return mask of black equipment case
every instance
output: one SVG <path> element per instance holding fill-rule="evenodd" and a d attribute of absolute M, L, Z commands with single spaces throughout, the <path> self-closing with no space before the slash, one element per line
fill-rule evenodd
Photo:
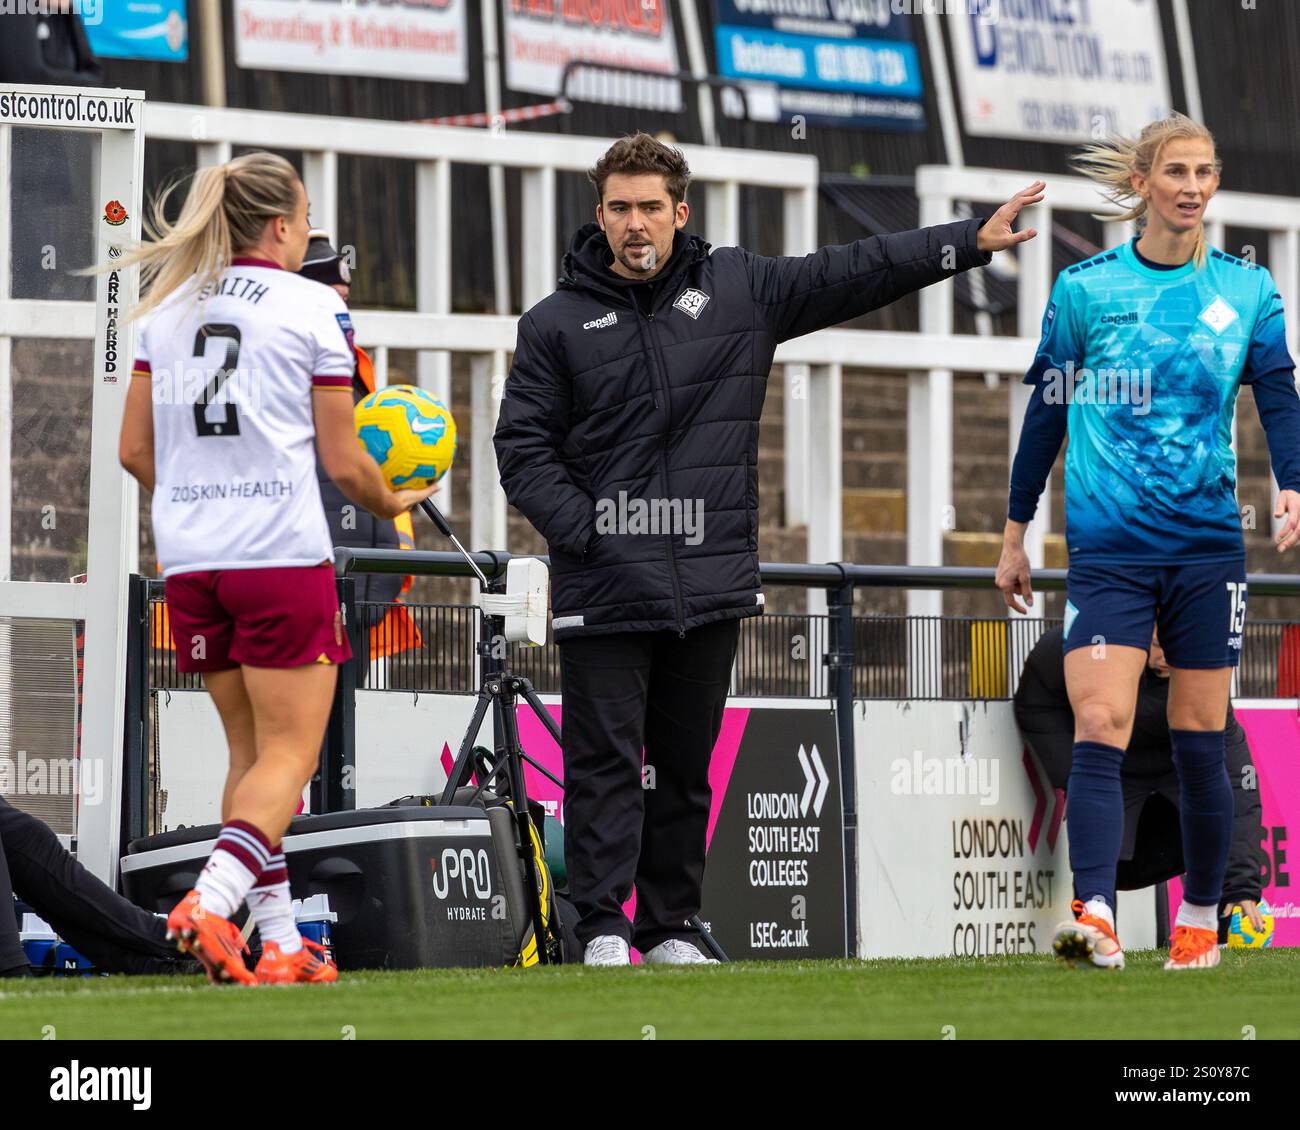
<path fill-rule="evenodd" d="M 519 865 L 514 836 L 503 827 L 494 835 L 492 815 L 481 806 L 403 806 L 295 817 L 283 840 L 292 896 L 301 899 L 324 892 L 338 918 L 331 930 L 334 955 L 341 970 L 510 965 L 517 959 L 519 937 L 527 925 L 518 909 L 521 901 Z M 192 888 L 215 842 L 220 825 L 206 825 L 154 835 L 131 843 L 120 867 L 125 895 L 147 910 L 166 913 Z"/>

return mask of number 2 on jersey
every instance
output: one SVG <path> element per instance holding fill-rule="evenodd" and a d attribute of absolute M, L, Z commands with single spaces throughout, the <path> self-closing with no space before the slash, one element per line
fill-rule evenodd
<path fill-rule="evenodd" d="M 208 420 L 206 413 L 207 406 L 214 401 L 225 381 L 236 371 L 241 344 L 241 334 L 239 328 L 232 324 L 211 323 L 201 326 L 196 335 L 193 355 L 200 360 L 204 359 L 208 340 L 225 340 L 226 346 L 224 366 L 216 370 L 212 380 L 202 396 L 193 406 L 198 436 L 228 436 L 240 434 L 236 405 L 232 401 L 224 405 L 224 417 L 218 421 Z"/>

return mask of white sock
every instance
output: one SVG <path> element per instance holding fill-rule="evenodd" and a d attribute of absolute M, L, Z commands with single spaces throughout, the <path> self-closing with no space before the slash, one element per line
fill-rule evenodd
<path fill-rule="evenodd" d="M 268 887 L 259 886 L 250 891 L 247 901 L 263 943 L 273 942 L 287 955 L 302 949 L 301 935 L 297 927 L 292 905 L 288 881 Z"/>
<path fill-rule="evenodd" d="M 293 911 L 285 859 L 281 847 L 277 845 L 256 885 L 248 893 L 247 902 L 263 944 L 274 942 L 285 955 L 297 952 L 303 947 Z"/>
<path fill-rule="evenodd" d="M 1180 904 L 1174 925 L 1217 931 L 1217 906 L 1201 906 L 1190 904 L 1184 899 Z"/>
<path fill-rule="evenodd" d="M 226 851 L 217 849 L 213 852 L 196 882 L 195 887 L 200 896 L 199 900 L 204 909 L 221 917 L 229 919 L 243 902 L 247 893 L 256 881 L 256 877 L 242 862 Z"/>
<path fill-rule="evenodd" d="M 1113 911 L 1105 899 L 1100 896 L 1093 896 L 1085 905 L 1086 912 L 1105 921 L 1113 931 L 1115 927 L 1115 923 Z"/>
<path fill-rule="evenodd" d="M 195 885 L 201 906 L 206 910 L 227 919 L 235 912 L 263 871 L 272 852 L 264 833 L 250 823 L 234 818 L 223 825 L 213 850 Z"/>

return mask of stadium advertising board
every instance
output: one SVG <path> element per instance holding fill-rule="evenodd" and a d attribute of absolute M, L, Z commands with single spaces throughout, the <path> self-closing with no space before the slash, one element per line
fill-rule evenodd
<path fill-rule="evenodd" d="M 764 959 L 843 957 L 847 954 L 843 814 L 835 717 L 828 702 L 793 703 L 733 698 L 727 707 L 710 766 L 711 803 L 701 917 L 731 959 Z M 560 777 L 560 751 L 530 711 L 519 711 L 520 739 L 528 754 Z M 551 782 L 528 768 L 528 793 L 562 818 L 561 793 Z M 550 708 L 557 721 L 563 716 L 557 701 Z M 645 776 L 646 787 L 655 787 L 654 775 Z M 634 915 L 635 895 L 624 909 Z"/>
<path fill-rule="evenodd" d="M 1049 4 L 1007 0 L 988 0 L 972 13 L 961 3 L 946 10 L 965 129 L 973 135 L 1074 143 L 1088 141 L 1110 132 L 1136 134 L 1146 123 L 1166 116 L 1171 101 L 1157 0 L 1062 0 Z"/>
<path fill-rule="evenodd" d="M 1260 792 L 1262 835 L 1260 846 L 1263 858 L 1262 897 L 1272 914 L 1273 935 L 1267 944 L 1274 946 L 1300 946 L 1300 875 L 1290 833 L 1300 827 L 1300 763 L 1295 752 L 1300 748 L 1300 721 L 1295 700 L 1250 700 L 1234 706 L 1234 714 L 1246 732 Z M 1168 884 L 1172 918 L 1181 899 L 1181 884 L 1176 881 Z"/>
<path fill-rule="evenodd" d="M 789 121 L 796 116 L 819 123 L 872 129 L 919 130 L 926 128 L 919 56 L 913 40 L 913 21 L 893 9 L 888 0 L 714 0 L 717 64 L 720 75 L 743 81 L 750 118 L 756 120 Z"/>
<path fill-rule="evenodd" d="M 104 57 L 146 59 L 170 62 L 185 62 L 188 58 L 188 29 L 185 0 L 100 0 L 103 15 L 101 21 L 83 20 L 89 45 L 96 56 Z"/>
<path fill-rule="evenodd" d="M 835 719 L 828 703 L 732 699 L 726 710 L 709 771 L 713 796 L 707 833 L 708 850 L 702 916 L 731 958 L 843 957 L 847 953 L 843 811 Z M 404 795 L 426 795 L 442 789 L 474 709 L 474 697 L 442 694 L 400 695 L 362 690 L 356 694 L 356 806 L 377 807 Z M 159 831 L 218 822 L 225 770 L 224 737 L 217 713 L 206 693 L 175 691 L 158 696 L 160 803 Z M 518 709 L 520 739 L 528 755 L 562 779 L 561 751 L 530 709 Z M 526 770 L 529 795 L 562 820 L 562 791 L 530 766 Z M 478 744 L 493 746 L 490 716 L 479 733 Z M 544 697 L 557 723 L 563 719 L 557 696 Z"/>
<path fill-rule="evenodd" d="M 732 719 L 737 745 L 718 742 L 711 773 L 714 789 L 702 915 L 731 959 L 770 959 L 784 957 L 842 957 L 847 955 L 842 805 L 835 721 L 830 709 L 737 708 Z"/>
<path fill-rule="evenodd" d="M 506 85 L 514 91 L 554 96 L 563 95 L 562 84 L 566 64 L 577 61 L 651 74 L 670 74 L 680 70 L 675 35 L 668 0 L 647 0 L 619 5 L 582 4 L 572 0 L 503 0 L 504 12 L 502 48 Z M 574 79 L 584 100 L 647 107 L 674 113 L 681 109 L 680 87 L 677 83 L 629 81 L 628 75 L 580 70 Z"/>
<path fill-rule="evenodd" d="M 408 0 L 399 4 L 374 0 L 315 0 L 310 4 L 294 0 L 235 0 L 235 34 L 236 62 L 239 67 L 461 83 L 468 81 L 465 3 L 461 0 Z"/>
<path fill-rule="evenodd" d="M 454 754 L 472 718 L 476 699 L 467 696 L 432 694 L 397 696 L 387 692 L 359 691 L 356 696 L 355 802 L 358 808 L 378 807 L 405 795 L 428 795 L 443 789 Z M 156 804 L 159 832 L 220 821 L 221 797 L 228 759 L 224 731 L 208 694 L 173 690 L 158 694 L 159 758 Z M 490 719 L 480 736 L 483 744 L 492 745 Z"/>
<path fill-rule="evenodd" d="M 1047 952 L 1055 925 L 1068 918 L 1071 893 L 1064 805 L 1023 743 L 1009 702 L 906 702 L 860 701 L 854 716 L 859 804 L 860 956 L 974 956 L 990 953 Z M 826 705 L 732 699 L 714 754 L 703 914 L 731 957 L 831 956 L 844 953 L 843 814 L 834 717 Z M 357 692 L 356 786 L 358 807 L 378 806 L 403 795 L 440 790 L 475 706 L 471 696 Z M 1300 945 L 1300 913 L 1291 830 L 1300 824 L 1300 721 L 1294 700 L 1242 702 L 1235 707 L 1251 743 L 1263 804 L 1264 897 L 1274 911 L 1274 946 Z M 159 830 L 217 821 L 226 757 L 221 724 L 206 693 L 172 692 L 159 700 Z M 1149 891 L 1120 893 L 1129 947 L 1154 944 L 1154 907 Z M 520 734 L 528 754 L 560 776 L 561 753 L 529 710 L 519 711 Z M 529 768 L 529 793 L 562 819 L 561 790 Z M 557 722 L 563 716 L 557 698 L 546 696 Z M 478 740 L 491 745 L 490 719 Z"/>
<path fill-rule="evenodd" d="M 1022 747 L 1009 702 L 916 702 L 866 701 L 855 706 L 859 833 L 860 956 L 979 956 L 1010 953 L 1049 953 L 1055 925 L 1070 917 L 1071 884 L 1061 796 L 1052 792 L 1033 757 Z"/>

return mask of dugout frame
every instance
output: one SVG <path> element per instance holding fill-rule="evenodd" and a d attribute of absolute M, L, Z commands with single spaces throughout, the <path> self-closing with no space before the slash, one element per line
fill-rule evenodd
<path fill-rule="evenodd" d="M 138 485 L 118 464 L 118 433 L 133 360 L 134 327 L 122 321 L 138 297 L 138 271 L 96 273 L 93 311 L 84 303 L 12 298 L 13 207 L 13 132 L 22 128 L 91 132 L 99 135 L 98 168 L 88 171 L 94 182 L 95 267 L 108 267 L 126 244 L 139 242 L 143 178 L 143 91 L 0 84 L 0 421 L 0 617 L 85 621 L 84 692 L 82 702 L 82 744 L 76 803 L 76 842 L 79 861 L 111 885 L 116 882 L 121 828 L 121 794 L 126 712 L 127 655 L 124 645 L 129 579 L 138 564 Z M 13 385 L 12 347 L 14 338 L 92 338 L 93 354 L 86 583 L 12 580 L 11 549 Z M 81 801 L 80 779 L 90 761 L 104 784 L 93 803 Z M 121 222 L 105 223 L 120 214 L 106 209 L 115 200 L 127 211 Z"/>

